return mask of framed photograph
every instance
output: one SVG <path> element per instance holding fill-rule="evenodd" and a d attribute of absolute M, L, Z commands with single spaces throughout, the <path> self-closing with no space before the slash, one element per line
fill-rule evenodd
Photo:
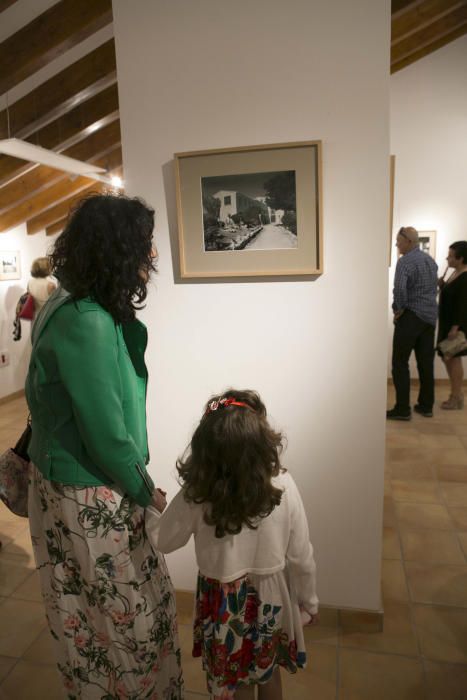
<path fill-rule="evenodd" d="M 436 257 L 436 231 L 419 231 L 419 246 L 422 251 L 430 255 L 434 260 Z"/>
<path fill-rule="evenodd" d="M 390 192 L 389 215 L 389 249 L 388 253 L 389 263 L 391 267 L 393 244 L 393 230 L 394 208 L 394 199 L 395 177 L 395 162 L 396 158 L 395 155 L 390 155 Z"/>
<path fill-rule="evenodd" d="M 21 274 L 20 255 L 19 251 L 0 251 L 0 281 L 9 280 L 16 280 L 21 278 Z"/>
<path fill-rule="evenodd" d="M 180 153 L 174 154 L 175 164 L 181 278 L 263 276 L 317 275 L 322 273 L 322 204 L 321 141 L 310 141 Z"/>

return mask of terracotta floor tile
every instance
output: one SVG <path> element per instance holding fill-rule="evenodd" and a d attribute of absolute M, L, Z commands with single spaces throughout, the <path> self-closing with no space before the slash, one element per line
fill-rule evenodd
<path fill-rule="evenodd" d="M 442 503 L 438 486 L 435 481 L 405 480 L 393 478 L 391 482 L 392 486 L 393 497 L 395 501 L 422 503 Z"/>
<path fill-rule="evenodd" d="M 462 464 L 467 465 L 467 450 L 464 448 L 460 449 L 451 449 L 441 450 L 439 454 L 433 454 L 433 462 L 437 465 L 458 465 Z"/>
<path fill-rule="evenodd" d="M 467 560 L 467 532 L 459 532 L 461 533 L 457 533 L 458 540 L 466 558 Z"/>
<path fill-rule="evenodd" d="M 179 626 L 180 624 L 192 625 L 194 604 L 194 594 L 190 591 L 176 591 L 176 595 L 177 617 Z"/>
<path fill-rule="evenodd" d="M 410 463 L 400 462 L 398 463 L 390 463 L 390 472 L 393 479 L 400 479 L 414 481 L 423 481 L 430 482 L 435 480 L 435 474 L 433 465 L 422 463 Z"/>
<path fill-rule="evenodd" d="M 64 696 L 59 674 L 54 665 L 50 665 L 38 664 L 27 661 L 20 660 L 4 681 L 0 687 L 0 697 L 5 697 L 6 700 L 31 700 L 35 699 L 48 700 L 63 700 Z"/>
<path fill-rule="evenodd" d="M 417 424 L 417 431 L 423 436 L 424 434 L 431 435 L 435 434 L 438 435 L 456 435 L 456 431 L 454 429 L 452 425 L 442 423 L 435 420 L 431 420 L 421 423 L 421 422 Z"/>
<path fill-rule="evenodd" d="M 398 533 L 395 528 L 385 527 L 383 529 L 383 559 L 401 559 L 401 551 Z"/>
<path fill-rule="evenodd" d="M 397 519 L 401 530 L 427 529 L 454 530 L 454 524 L 447 509 L 443 505 L 437 504 L 421 504 L 398 502 L 395 505 Z"/>
<path fill-rule="evenodd" d="M 387 459 L 392 463 L 397 462 L 407 463 L 422 462 L 426 464 L 430 464 L 437 463 L 437 456 L 436 451 L 431 450 L 420 447 L 415 448 L 415 447 L 391 447 L 386 450 Z M 443 451 L 439 450 L 440 454 Z"/>
<path fill-rule="evenodd" d="M 192 627 L 187 625 L 179 625 L 179 638 L 182 655 L 182 664 L 185 686 L 186 690 L 199 693 L 206 693 L 207 691 L 205 674 L 202 668 L 201 659 L 192 657 L 192 644 L 193 640 L 192 631 Z"/>
<path fill-rule="evenodd" d="M 428 700 L 461 700 L 465 700 L 467 696 L 467 666 L 454 664 L 447 664 L 425 661 L 424 664 L 428 693 Z"/>
<path fill-rule="evenodd" d="M 415 623 L 416 631 L 421 647 L 422 654 L 430 660 L 467 664 L 467 610 L 462 608 L 436 606 L 420 605 L 414 604 L 413 609 L 413 618 Z"/>
<path fill-rule="evenodd" d="M 29 574 L 29 577 L 9 596 L 14 599 L 20 599 L 38 602 L 42 602 L 42 597 L 40 587 L 39 573 L 35 571 Z"/>
<path fill-rule="evenodd" d="M 340 652 L 340 669 L 339 700 L 425 700 L 426 696 L 425 692 L 422 665 L 418 659 L 407 658 L 403 656 L 395 656 L 384 654 L 375 654 L 364 651 L 343 648 Z"/>
<path fill-rule="evenodd" d="M 17 659 L 12 657 L 0 656 L 0 683 L 7 675 L 16 663 L 17 663 Z M 1 697 L 1 687 L 0 685 L 0 699 Z"/>
<path fill-rule="evenodd" d="M 449 512 L 451 516 L 454 523 L 455 529 L 462 531 L 467 531 L 467 507 L 455 507 L 449 506 Z"/>
<path fill-rule="evenodd" d="M 47 626 L 33 642 L 22 656 L 23 659 L 33 662 L 51 664 L 56 664 L 56 656 L 55 645 L 58 644 L 53 638 Z"/>
<path fill-rule="evenodd" d="M 319 624 L 315 625 L 307 626 L 304 629 L 304 636 L 306 645 L 316 642 L 324 644 L 337 645 L 338 637 L 338 610 L 336 609 L 321 607 L 319 612 L 320 617 Z"/>
<path fill-rule="evenodd" d="M 404 531 L 401 533 L 403 557 L 407 561 L 415 561 L 428 563 L 449 564 L 465 564 L 465 559 L 460 547 L 456 533 L 447 531 L 431 530 L 423 531 Z"/>
<path fill-rule="evenodd" d="M 467 469 L 465 465 L 457 466 L 450 465 L 448 466 L 443 466 L 435 467 L 435 472 L 437 479 L 441 482 L 450 482 L 467 483 Z M 440 483 L 440 486 L 443 486 L 443 483 Z"/>
<path fill-rule="evenodd" d="M 463 506 L 467 506 L 467 484 L 459 483 L 453 483 L 451 484 L 443 484 L 441 487 L 441 492 L 446 501 L 449 506 L 459 507 Z"/>
<path fill-rule="evenodd" d="M 465 447 L 462 442 L 460 437 L 456 435 L 427 434 L 422 436 L 421 437 L 423 448 L 436 449 L 462 449 Z"/>
<path fill-rule="evenodd" d="M 404 447 L 413 447 L 417 448 L 423 446 L 422 443 L 423 438 L 416 429 L 407 430 L 403 433 L 396 431 L 392 433 L 387 433 L 386 441 L 386 445 L 388 448 L 395 447 L 399 448 Z M 460 442 L 458 446 L 463 446 Z"/>
<path fill-rule="evenodd" d="M 376 652 L 386 652 L 411 656 L 417 656 L 418 652 L 417 640 L 414 633 L 410 618 L 410 604 L 386 599 L 384 606 L 384 627 L 382 632 L 364 633 L 355 629 L 352 623 L 353 616 L 341 611 L 340 618 L 339 645 L 343 647 L 351 647 Z"/>
<path fill-rule="evenodd" d="M 382 565 L 382 589 L 384 601 L 391 600 L 408 601 L 408 591 L 403 567 L 401 561 L 391 560 L 383 560 Z"/>
<path fill-rule="evenodd" d="M 324 700 L 335 700 L 336 694 L 337 656 L 337 648 L 326 645 L 312 644 L 307 649 L 307 669 L 301 669 L 295 674 L 290 674 L 281 670 L 284 698 L 292 700 L 309 700 L 313 698 Z"/>
<path fill-rule="evenodd" d="M 395 527 L 397 523 L 394 503 L 393 499 L 389 496 L 384 496 L 383 515 L 383 525 L 386 527 Z"/>
<path fill-rule="evenodd" d="M 46 625 L 45 612 L 42 604 L 30 601 L 8 599 L 0 605 L 0 618 L 2 622 L 0 626 L 0 654 L 5 656 L 20 657 L 29 647 Z"/>
<path fill-rule="evenodd" d="M 10 594 L 31 575 L 32 569 L 27 567 L 24 562 L 11 557 L 7 557 L 3 551 L 0 557 L 0 595 L 7 596 Z"/>
<path fill-rule="evenodd" d="M 467 420 L 464 419 L 464 422 L 453 424 L 452 426 L 454 434 L 461 436 L 467 436 Z"/>
<path fill-rule="evenodd" d="M 458 566 L 434 565 L 416 562 L 406 562 L 407 579 L 413 602 L 430 603 L 440 605 L 450 605 L 467 608 L 467 565 Z"/>

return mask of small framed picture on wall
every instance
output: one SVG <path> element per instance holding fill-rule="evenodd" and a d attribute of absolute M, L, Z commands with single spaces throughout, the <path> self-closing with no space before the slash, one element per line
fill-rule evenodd
<path fill-rule="evenodd" d="M 419 231 L 419 246 L 422 251 L 430 255 L 434 260 L 436 257 L 436 231 Z"/>
<path fill-rule="evenodd" d="M 20 255 L 19 251 L 0 251 L 0 281 L 21 279 L 21 272 Z"/>

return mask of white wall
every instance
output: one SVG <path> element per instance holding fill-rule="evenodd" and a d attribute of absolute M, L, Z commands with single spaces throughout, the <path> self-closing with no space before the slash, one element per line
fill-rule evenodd
<path fill-rule="evenodd" d="M 466 77 L 467 55 L 467 35 L 391 76 L 390 86 L 391 100 L 391 153 L 396 155 L 394 218 L 394 235 L 402 225 L 411 225 L 420 230 L 437 230 L 437 248 L 436 259 L 441 272 L 445 271 L 447 251 L 450 243 L 459 240 L 467 240 L 467 82 Z M 437 357 L 435 367 L 436 377 L 447 377 L 442 361 Z M 390 271 L 389 282 L 392 289 L 394 271 L 397 257 L 393 254 L 393 267 Z M 388 324 L 390 343 L 392 340 L 392 314 Z M 415 363 L 412 358 L 412 368 L 416 377 Z"/>
<path fill-rule="evenodd" d="M 389 2 L 385 0 L 289 0 L 237 0 L 233 15 L 229 4 L 211 0 L 140 0 L 137 11 L 125 0 L 114 0 L 114 21 L 127 191 L 145 197 L 156 209 L 160 272 L 142 318 L 150 325 L 148 360 L 150 376 L 148 413 L 153 476 L 172 496 L 175 492 L 174 462 L 189 440 L 207 396 L 230 385 L 255 388 L 262 394 L 275 425 L 285 430 L 290 443 L 284 461 L 296 478 L 305 501 L 319 568 L 319 592 L 323 603 L 375 610 L 380 608 L 380 570 L 386 381 L 387 248 L 389 125 Z M 180 283 L 174 270 L 176 238 L 173 163 L 173 152 L 310 139 L 323 139 L 325 273 L 315 280 L 299 281 Z M 197 569 L 191 548 L 168 557 L 175 586 L 192 589 Z"/>
<path fill-rule="evenodd" d="M 45 255 L 48 248 L 56 237 L 46 237 L 45 231 L 32 236 L 28 236 L 25 223 L 18 227 L 0 235 L 0 251 L 20 251 L 21 271 L 21 279 L 17 280 L 0 281 L 0 352 L 6 350 L 10 357 L 10 364 L 4 367 L 0 367 L 0 398 L 11 394 L 23 388 L 30 356 L 30 322 L 22 321 L 22 338 L 18 341 L 13 341 L 13 323 L 15 316 L 16 305 L 20 296 L 25 292 L 30 274 L 31 263 L 35 258 Z"/>

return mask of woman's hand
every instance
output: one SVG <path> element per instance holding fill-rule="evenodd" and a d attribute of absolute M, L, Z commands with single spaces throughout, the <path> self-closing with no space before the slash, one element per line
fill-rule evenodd
<path fill-rule="evenodd" d="M 158 488 L 153 492 L 151 504 L 161 513 L 163 512 L 167 505 L 166 492 L 165 492 Z"/>
<path fill-rule="evenodd" d="M 447 338 L 450 340 L 454 340 L 457 336 L 459 328 L 459 326 L 452 326 L 448 334 Z"/>

